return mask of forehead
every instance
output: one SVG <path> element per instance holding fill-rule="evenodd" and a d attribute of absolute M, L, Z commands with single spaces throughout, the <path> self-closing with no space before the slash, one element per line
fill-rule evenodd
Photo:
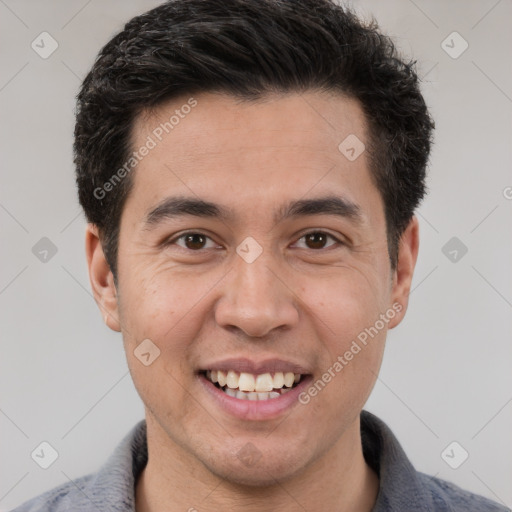
<path fill-rule="evenodd" d="M 299 144 L 304 149 L 337 149 L 340 136 L 357 135 L 361 138 L 367 137 L 364 116 L 357 100 L 333 93 L 307 92 L 268 95 L 256 100 L 239 99 L 229 95 L 206 93 L 174 99 L 150 110 L 145 111 L 135 119 L 133 133 L 135 145 L 151 134 L 158 142 L 186 141 L 189 149 L 194 149 L 194 156 L 218 153 L 220 148 L 226 151 L 243 151 L 255 145 L 269 149 L 279 144 L 283 149 Z M 244 147 L 239 146 L 242 139 L 245 143 Z M 310 143 L 303 146 L 306 140 Z"/>
<path fill-rule="evenodd" d="M 290 200 L 309 194 L 332 192 L 333 187 L 342 187 L 348 200 L 356 203 L 355 196 L 372 185 L 368 165 L 368 158 L 364 150 L 357 159 L 346 158 L 344 141 L 348 140 L 358 153 L 368 143 L 364 116 L 357 101 L 338 94 L 309 92 L 302 94 L 271 95 L 255 101 L 240 100 L 230 96 L 206 93 L 174 99 L 140 115 L 135 119 L 132 136 L 132 146 L 136 151 L 146 145 L 152 147 L 137 163 L 132 194 L 143 196 L 147 207 L 158 203 L 167 196 L 179 194 L 217 200 L 221 195 L 225 203 L 234 206 L 260 198 L 262 208 L 268 203 L 279 201 L 284 196 Z"/>

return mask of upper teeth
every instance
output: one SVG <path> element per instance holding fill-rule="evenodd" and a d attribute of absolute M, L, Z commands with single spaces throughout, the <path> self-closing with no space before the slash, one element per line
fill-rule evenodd
<path fill-rule="evenodd" d="M 220 387 L 228 386 L 228 388 L 234 389 L 238 388 L 240 391 L 257 392 L 268 392 L 274 389 L 279 389 L 285 386 L 289 388 L 300 381 L 301 375 L 290 372 L 275 372 L 273 378 L 270 373 L 256 375 L 249 373 L 241 372 L 241 373 L 231 370 L 227 372 L 219 370 L 207 370 L 206 377 L 214 383 L 218 383 Z"/>

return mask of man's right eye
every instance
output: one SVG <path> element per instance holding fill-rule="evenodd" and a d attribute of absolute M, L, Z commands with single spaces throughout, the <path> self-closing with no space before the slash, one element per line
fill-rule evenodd
<path fill-rule="evenodd" d="M 165 242 L 164 246 L 177 245 L 185 249 L 193 251 L 198 251 L 202 249 L 205 249 L 217 247 L 215 243 L 211 238 L 204 234 L 199 232 L 187 232 Z M 209 240 L 212 246 L 208 247 L 206 245 Z"/>

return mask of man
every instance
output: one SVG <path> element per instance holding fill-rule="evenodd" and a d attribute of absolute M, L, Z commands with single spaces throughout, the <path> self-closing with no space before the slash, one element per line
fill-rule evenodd
<path fill-rule="evenodd" d="M 420 92 L 413 66 L 400 60 L 390 40 L 329 0 L 225 0 L 221 1 L 174 0 L 130 21 L 102 50 L 79 93 L 75 137 L 75 159 L 80 202 L 87 216 L 86 251 L 92 290 L 109 328 L 122 333 L 131 375 L 145 406 L 146 418 L 131 431 L 100 472 L 49 492 L 17 509 L 49 511 L 135 510 L 142 512 L 271 510 L 290 511 L 501 511 L 505 508 L 444 481 L 416 472 L 390 430 L 377 418 L 362 409 L 376 381 L 388 330 L 399 324 L 405 315 L 418 248 L 418 223 L 413 213 L 424 194 L 424 182 L 433 125 Z"/>

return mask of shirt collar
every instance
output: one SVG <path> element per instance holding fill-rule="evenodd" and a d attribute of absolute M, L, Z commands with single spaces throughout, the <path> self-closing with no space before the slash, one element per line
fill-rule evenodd
<path fill-rule="evenodd" d="M 376 503 L 372 512 L 383 512 L 391 510 L 414 510 L 418 512 L 427 512 L 434 509 L 432 499 L 421 480 L 418 473 L 411 464 L 395 436 L 383 421 L 367 411 L 361 411 L 361 434 L 364 457 L 367 463 L 379 477 L 379 490 Z M 101 509 L 110 512 L 135 512 L 135 483 L 147 463 L 148 458 L 146 428 L 146 423 L 142 419 L 126 436 L 117 447 L 109 459 L 82 490 L 84 501 L 88 501 L 92 504 L 101 504 Z"/>
<path fill-rule="evenodd" d="M 420 477 L 419 473 L 413 467 L 395 436 L 386 424 L 376 416 L 366 411 L 361 412 L 361 434 L 363 449 L 363 454 L 367 463 L 379 476 L 379 490 L 375 506 L 372 512 L 383 512 L 391 510 L 413 510 L 419 512 L 433 511 L 434 507 L 431 496 Z"/>

